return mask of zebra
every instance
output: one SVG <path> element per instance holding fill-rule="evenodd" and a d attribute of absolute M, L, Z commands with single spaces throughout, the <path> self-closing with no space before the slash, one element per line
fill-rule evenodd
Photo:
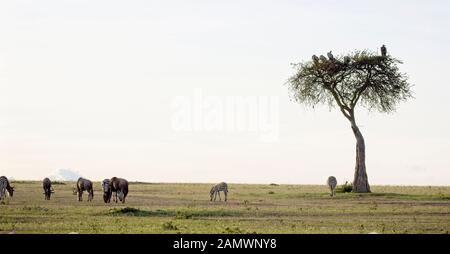
<path fill-rule="evenodd" d="M 337 182 L 336 178 L 334 176 L 330 176 L 327 181 L 327 184 L 330 189 L 331 194 L 329 195 L 334 196 L 336 194 L 336 190 Z"/>
<path fill-rule="evenodd" d="M 88 193 L 88 201 L 92 201 L 94 196 L 93 185 L 91 181 L 80 177 L 77 182 L 76 184 L 76 188 L 73 189 L 73 193 L 74 195 L 78 194 L 78 201 L 82 201 L 82 196 L 84 191 L 87 191 Z"/>
<path fill-rule="evenodd" d="M 112 191 L 110 183 L 110 179 L 104 179 L 102 183 L 103 194 L 103 198 L 105 203 L 110 203 L 112 194 Z"/>
<path fill-rule="evenodd" d="M 110 179 L 110 183 L 111 191 L 114 192 L 115 192 L 115 196 L 113 196 L 113 201 L 118 202 L 118 198 L 123 203 L 125 203 L 125 199 L 128 193 L 128 182 L 126 179 L 114 177 Z"/>
<path fill-rule="evenodd" d="M 15 190 L 14 187 L 11 186 L 8 180 L 5 176 L 1 176 L 0 179 L 0 200 L 4 199 L 7 196 L 5 195 L 10 195 L 8 196 L 13 197 L 13 194 Z"/>
<path fill-rule="evenodd" d="M 227 201 L 227 197 L 228 189 L 227 185 L 224 181 L 213 186 L 210 191 L 210 201 L 213 201 L 213 197 L 214 197 L 214 201 L 216 201 L 217 194 L 219 195 L 219 199 L 221 202 L 220 191 L 223 191 L 225 196 L 225 202 Z"/>
<path fill-rule="evenodd" d="M 50 200 L 50 197 L 53 192 L 54 194 L 54 191 L 51 185 L 52 185 L 52 184 L 49 178 L 45 178 L 43 181 L 43 185 L 44 193 L 45 200 Z"/>

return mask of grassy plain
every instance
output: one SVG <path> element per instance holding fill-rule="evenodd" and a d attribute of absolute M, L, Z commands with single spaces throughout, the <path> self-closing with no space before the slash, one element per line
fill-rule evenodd
<path fill-rule="evenodd" d="M 86 193 L 83 202 L 77 202 L 72 190 L 74 183 L 70 182 L 54 185 L 55 193 L 50 201 L 44 200 L 41 182 L 13 182 L 17 190 L 12 198 L 3 201 L 0 205 L 0 233 L 7 233 L 13 231 L 17 233 L 67 233 L 71 232 L 86 233 L 367 233 L 371 232 L 386 233 L 441 233 L 448 234 L 450 230 L 450 187 L 384 186 L 372 186 L 372 194 L 338 193 L 336 197 L 330 197 L 326 186 L 298 185 L 267 185 L 229 184 L 230 193 L 228 202 L 210 202 L 208 194 L 211 184 L 131 183 L 129 196 L 126 204 L 103 204 L 100 182 L 94 182 L 95 191 L 94 202 L 87 202 Z"/>

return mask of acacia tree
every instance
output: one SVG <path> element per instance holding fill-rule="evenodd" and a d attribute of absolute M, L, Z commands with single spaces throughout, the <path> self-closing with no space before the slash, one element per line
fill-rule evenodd
<path fill-rule="evenodd" d="M 353 52 L 345 56 L 334 57 L 330 52 L 327 58 L 323 56 L 319 58 L 314 55 L 312 61 L 307 61 L 293 65 L 296 72 L 287 82 L 294 99 L 304 105 L 313 107 L 318 104 L 326 104 L 331 108 L 337 106 L 345 117 L 349 121 L 356 140 L 356 161 L 353 185 L 353 192 L 365 193 L 370 191 L 365 162 L 365 142 L 362 134 L 356 122 L 355 109 L 357 105 L 384 113 L 390 113 L 395 111 L 397 104 L 412 97 L 411 86 L 408 81 L 406 74 L 399 72 L 398 65 L 403 63 L 386 53 L 386 48 L 382 46 L 382 56 L 366 50 Z"/>

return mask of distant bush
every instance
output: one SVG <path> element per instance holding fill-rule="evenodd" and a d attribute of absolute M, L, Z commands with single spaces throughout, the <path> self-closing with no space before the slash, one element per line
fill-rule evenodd
<path fill-rule="evenodd" d="M 20 184 L 33 183 L 33 181 L 18 180 L 10 180 L 10 183 L 13 184 Z"/>
<path fill-rule="evenodd" d="M 269 191 L 268 194 L 275 194 L 275 192 L 271 191 Z"/>
<path fill-rule="evenodd" d="M 271 183 L 270 186 L 279 186 L 279 184 Z"/>
<path fill-rule="evenodd" d="M 136 181 L 132 181 L 128 183 L 131 185 L 155 185 L 159 183 L 156 183 L 146 182 Z"/>
<path fill-rule="evenodd" d="M 347 193 L 352 192 L 353 188 L 353 187 L 352 183 L 348 183 L 346 180 L 345 184 L 342 185 L 337 187 L 336 190 L 337 193 Z"/>
<path fill-rule="evenodd" d="M 61 181 L 52 181 L 52 185 L 66 185 L 66 183 Z"/>

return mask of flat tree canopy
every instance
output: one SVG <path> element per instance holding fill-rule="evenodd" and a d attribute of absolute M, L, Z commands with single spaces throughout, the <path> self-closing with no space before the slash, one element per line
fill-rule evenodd
<path fill-rule="evenodd" d="M 355 114 L 355 109 L 357 105 L 368 109 L 386 113 L 394 112 L 398 104 L 412 97 L 411 86 L 405 73 L 400 73 L 398 65 L 403 63 L 387 54 L 386 48 L 383 44 L 381 56 L 366 50 L 352 52 L 347 55 L 333 56 L 330 51 L 327 58 L 323 56 L 318 57 L 314 55 L 312 60 L 294 64 L 295 74 L 288 81 L 288 86 L 295 101 L 308 106 L 313 107 L 319 104 L 327 104 L 330 108 L 338 107 L 345 118 L 349 120 L 357 142 L 355 172 L 353 186 L 353 192 L 370 192 L 365 163 L 365 146 L 364 139 L 356 123 Z"/>

